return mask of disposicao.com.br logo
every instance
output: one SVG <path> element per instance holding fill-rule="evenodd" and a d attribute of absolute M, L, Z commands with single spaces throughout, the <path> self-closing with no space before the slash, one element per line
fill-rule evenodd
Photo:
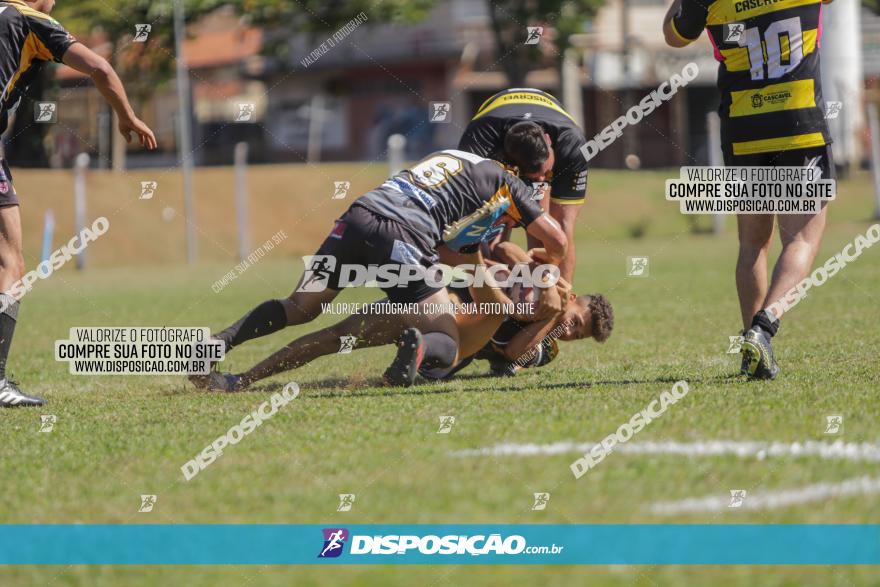
<path fill-rule="evenodd" d="M 453 534 L 440 536 L 432 534 L 424 535 L 407 534 L 371 535 L 350 534 L 347 528 L 324 528 L 323 532 L 323 545 L 317 558 L 337 558 L 344 552 L 346 543 L 350 544 L 348 554 L 352 556 L 363 555 L 464 555 L 478 556 L 487 555 L 537 555 L 560 554 L 565 547 L 554 544 L 538 546 L 529 546 L 523 536 L 514 534 L 503 537 L 499 533 L 469 535 Z"/>

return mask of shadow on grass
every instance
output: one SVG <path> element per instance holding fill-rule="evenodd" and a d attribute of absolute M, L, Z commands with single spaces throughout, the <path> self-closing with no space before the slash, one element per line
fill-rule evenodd
<path fill-rule="evenodd" d="M 404 396 L 421 396 L 462 392 L 527 392 L 537 390 L 572 389 L 588 389 L 605 386 L 658 385 L 671 385 L 684 378 L 690 384 L 736 384 L 749 382 L 736 373 L 721 374 L 708 377 L 678 377 L 666 376 L 639 378 L 607 379 L 592 381 L 550 382 L 533 381 L 534 378 L 501 377 L 477 373 L 458 374 L 450 381 L 431 381 L 419 379 L 414 386 L 407 388 L 386 388 L 381 377 L 331 377 L 315 381 L 308 381 L 301 384 L 303 397 L 310 399 L 319 399 Z M 269 394 L 280 391 L 287 383 L 264 383 L 254 385 L 238 394 Z M 188 384 L 183 387 L 169 390 L 165 394 L 173 396 L 192 393 L 217 394 L 225 393 L 195 390 Z M 469 383 L 484 382 L 483 387 L 469 387 Z"/>

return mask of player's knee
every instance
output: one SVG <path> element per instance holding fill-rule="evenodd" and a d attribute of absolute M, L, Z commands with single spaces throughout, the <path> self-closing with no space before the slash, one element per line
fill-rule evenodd
<path fill-rule="evenodd" d="M 448 334 L 441 332 L 429 332 L 424 335 L 425 350 L 424 357 L 422 364 L 425 368 L 433 368 L 446 369 L 452 367 L 455 363 L 458 350 L 458 343 Z"/>
<path fill-rule="evenodd" d="M 770 245 L 770 239 L 754 238 L 750 239 L 741 239 L 739 249 L 740 257 L 751 260 L 757 259 L 759 257 L 768 253 Z"/>
<path fill-rule="evenodd" d="M 23 255 L 20 251 L 8 250 L 0 250 L 0 271 L 3 275 L 4 281 L 15 281 L 20 279 L 24 276 L 26 267 Z"/>
<path fill-rule="evenodd" d="M 321 311 L 321 307 L 303 303 L 296 294 L 281 301 L 284 307 L 287 327 L 301 324 L 312 321 L 320 315 Z"/>

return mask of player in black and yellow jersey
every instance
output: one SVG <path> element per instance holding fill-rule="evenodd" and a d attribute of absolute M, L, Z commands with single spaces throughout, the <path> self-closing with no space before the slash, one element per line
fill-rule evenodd
<path fill-rule="evenodd" d="M 118 115 L 120 132 L 130 142 L 132 133 L 138 136 L 141 145 L 149 149 L 155 149 L 156 141 L 152 131 L 135 116 L 119 78 L 107 61 L 76 41 L 57 21 L 48 16 L 55 4 L 54 0 L 23 1 L 19 0 L 0 1 L 0 83 L 2 90 L 0 97 L 0 135 L 7 129 L 9 113 L 15 111 L 22 97 L 27 94 L 28 82 L 42 63 L 49 61 L 61 62 L 91 77 L 94 84 Z M 0 407 L 32 406 L 44 404 L 44 400 L 26 395 L 6 376 L 5 369 L 18 314 L 19 300 L 9 293 L 24 274 L 24 261 L 22 253 L 22 237 L 19 202 L 6 161 L 0 158 L 0 293 L 0 307 L 4 308 L 0 316 Z M 14 153 L 14 142 L 6 147 L 9 153 Z"/>
<path fill-rule="evenodd" d="M 522 179 L 537 183 L 542 181 L 550 185 L 548 202 L 546 189 L 543 194 L 542 206 L 561 226 L 571 244 L 567 255 L 560 265 L 561 276 L 571 283 L 576 260 L 573 236 L 575 223 L 585 198 L 587 182 L 587 161 L 581 151 L 586 142 L 584 133 L 555 97 L 540 90 L 528 88 L 514 88 L 497 93 L 482 104 L 460 139 L 459 149 L 516 166 Z"/>
<path fill-rule="evenodd" d="M 819 168 L 823 179 L 834 178 L 834 169 L 820 83 L 819 49 L 822 0 L 675 0 L 663 20 L 666 42 L 673 47 L 682 47 L 697 39 L 705 28 L 720 63 L 718 84 L 721 95 L 722 147 L 726 166 L 802 166 Z M 808 274 L 818 251 L 826 220 L 824 205 L 819 213 L 806 215 L 777 215 L 783 248 L 768 287 L 767 260 L 774 224 L 774 215 L 739 215 L 738 220 L 740 246 L 736 275 L 744 332 L 742 372 L 754 378 L 773 379 L 779 372 L 770 343 L 779 326 L 779 315 L 771 315 L 767 310 Z"/>

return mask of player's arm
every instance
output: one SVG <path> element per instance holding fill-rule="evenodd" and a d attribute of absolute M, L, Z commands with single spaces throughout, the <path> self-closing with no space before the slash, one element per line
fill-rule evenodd
<path fill-rule="evenodd" d="M 499 261 L 511 267 L 518 264 L 530 264 L 532 261 L 531 257 L 520 247 L 514 243 L 509 241 L 497 244 L 493 251 Z"/>
<path fill-rule="evenodd" d="M 135 133 L 138 137 L 141 145 L 151 150 L 157 147 L 155 136 L 149 127 L 136 117 L 131 106 L 122 83 L 112 66 L 102 57 L 98 55 L 81 43 L 73 43 L 63 55 L 62 62 L 74 69 L 90 77 L 98 90 L 117 114 L 119 121 L 119 131 L 125 138 L 127 142 L 131 143 L 131 133 Z"/>
<path fill-rule="evenodd" d="M 548 214 L 544 212 L 540 205 L 532 198 L 532 190 L 528 188 L 521 181 L 517 180 L 510 187 L 513 202 L 509 211 L 520 216 L 516 219 L 525 224 L 527 234 L 538 241 L 543 245 L 543 256 L 540 260 L 544 263 L 558 268 L 565 257 L 568 246 L 568 241 L 558 222 Z M 535 320 L 541 320 L 552 318 L 564 310 L 566 300 L 560 295 L 555 287 L 549 287 L 540 297 L 535 313 Z"/>
<path fill-rule="evenodd" d="M 543 261 L 548 264 L 554 265 L 558 267 L 566 255 L 568 247 L 568 240 L 559 223 L 549 215 L 542 213 L 539 217 L 529 224 L 526 230 L 528 234 L 542 243 L 545 254 Z"/>
<path fill-rule="evenodd" d="M 553 329 L 556 323 L 555 319 L 551 318 L 544 320 L 530 323 L 521 329 L 510 341 L 504 348 L 503 352 L 506 358 L 511 361 L 516 362 L 522 357 L 527 356 L 530 351 L 539 345 L 542 341 Z"/>
<path fill-rule="evenodd" d="M 674 0 L 664 17 L 663 26 L 664 37 L 668 45 L 679 48 L 687 45 L 699 38 L 706 24 L 709 0 Z"/>
<path fill-rule="evenodd" d="M 559 204 L 551 201 L 550 208 L 550 213 L 552 217 L 559 222 L 561 228 L 569 244 L 566 254 L 559 265 L 561 275 L 568 281 L 572 282 L 576 261 L 576 248 L 574 245 L 574 232 L 578 216 L 582 205 L 580 204 Z"/>
<path fill-rule="evenodd" d="M 475 266 L 475 273 L 482 273 L 481 277 L 483 285 L 481 287 L 471 286 L 470 289 L 471 295 L 475 303 L 485 308 L 494 308 L 498 307 L 505 308 L 509 307 L 513 304 L 510 299 L 502 290 L 491 274 L 486 271 L 487 267 L 481 253 L 478 249 L 474 254 L 462 254 L 464 258 L 464 263 Z"/>
<path fill-rule="evenodd" d="M 559 265 L 561 274 L 568 282 L 572 281 L 576 263 L 576 251 L 574 233 L 578 217 L 586 197 L 588 174 L 587 162 L 581 150 L 587 141 L 580 128 L 571 128 L 561 133 L 557 139 L 555 149 L 558 158 L 555 167 L 559 171 L 551 178 L 549 202 L 548 210 L 551 216 L 560 224 L 569 244 L 567 253 Z"/>

